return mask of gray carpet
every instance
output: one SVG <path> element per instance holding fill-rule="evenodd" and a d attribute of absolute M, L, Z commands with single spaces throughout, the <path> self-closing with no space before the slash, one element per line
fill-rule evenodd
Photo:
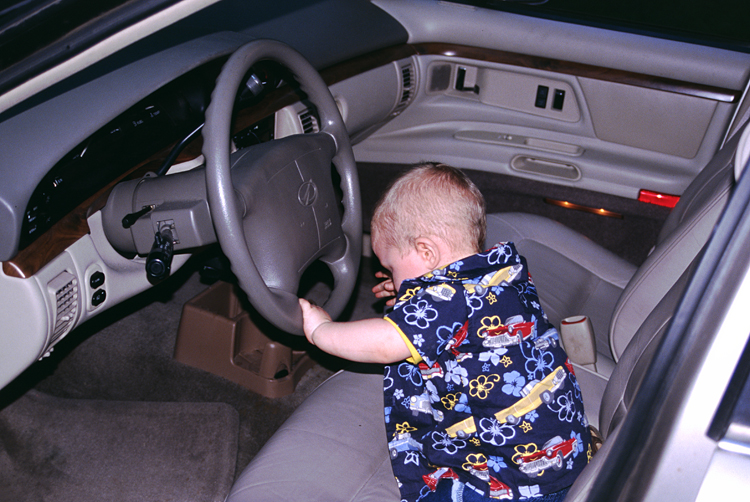
<path fill-rule="evenodd" d="M 0 501 L 71 501 L 94 500 L 100 501 L 221 502 L 232 484 L 237 451 L 239 419 L 236 409 L 221 403 L 173 403 L 102 401 L 58 398 L 35 391 L 30 391 L 0 413 L 0 441 L 5 447 L 0 452 Z"/>

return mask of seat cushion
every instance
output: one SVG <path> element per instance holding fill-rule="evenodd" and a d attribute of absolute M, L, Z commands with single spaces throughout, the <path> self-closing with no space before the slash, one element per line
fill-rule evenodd
<path fill-rule="evenodd" d="M 327 502 L 348 501 L 399 501 L 400 495 L 393 474 L 388 453 L 384 419 L 382 366 L 371 371 L 342 371 L 333 376 L 312 393 L 266 444 L 234 484 L 226 502 L 305 501 L 323 501 Z"/>

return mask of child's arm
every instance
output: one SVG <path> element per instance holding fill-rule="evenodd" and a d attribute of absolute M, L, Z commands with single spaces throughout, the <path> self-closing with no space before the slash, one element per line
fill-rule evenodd
<path fill-rule="evenodd" d="M 321 308 L 313 305 L 303 299 L 299 299 L 303 314 L 303 329 L 308 340 L 325 352 L 347 359 L 359 362 L 388 364 L 405 360 L 412 355 L 406 343 L 393 325 L 384 319 L 376 318 L 350 322 L 333 322 L 330 316 Z"/>

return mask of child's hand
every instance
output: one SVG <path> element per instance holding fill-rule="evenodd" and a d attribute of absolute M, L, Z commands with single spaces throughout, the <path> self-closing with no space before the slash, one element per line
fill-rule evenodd
<path fill-rule="evenodd" d="M 392 280 L 388 275 L 381 271 L 379 271 L 374 275 L 378 278 L 386 279 L 372 288 L 372 290 L 377 298 L 389 298 L 385 304 L 389 306 L 393 306 L 396 300 L 395 296 L 396 294 L 395 287 Z"/>
<path fill-rule="evenodd" d="M 328 313 L 322 308 L 312 304 L 308 301 L 300 297 L 299 302 L 302 310 L 303 318 L 303 330 L 307 339 L 315 345 L 313 337 L 316 329 L 321 325 L 327 323 L 332 322 L 332 319 Z"/>

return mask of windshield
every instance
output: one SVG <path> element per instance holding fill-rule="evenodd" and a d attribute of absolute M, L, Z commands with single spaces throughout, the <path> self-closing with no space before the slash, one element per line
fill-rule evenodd
<path fill-rule="evenodd" d="M 0 0 L 0 92 L 84 51 L 114 33 L 178 1 L 172 0 Z"/>
<path fill-rule="evenodd" d="M 72 31 L 113 8 L 125 3 L 128 0 L 98 0 L 93 2 L 88 0 L 26 0 L 18 2 L 6 1 L 0 8 L 0 70 L 4 69 L 62 38 Z"/>
<path fill-rule="evenodd" d="M 750 0 L 630 0 L 624 1 L 586 0 L 452 0 L 453 2 L 533 16 L 629 32 L 746 52 L 750 52 L 750 31 L 747 26 L 750 15 Z"/>

